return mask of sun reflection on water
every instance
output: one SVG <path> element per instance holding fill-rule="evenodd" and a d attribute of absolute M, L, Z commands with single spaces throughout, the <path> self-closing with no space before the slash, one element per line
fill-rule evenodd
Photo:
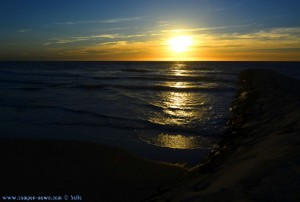
<path fill-rule="evenodd" d="M 158 98 L 154 100 L 154 105 L 162 107 L 164 113 L 155 113 L 149 117 L 149 121 L 158 124 L 164 125 L 168 125 L 187 126 L 196 120 L 200 120 L 203 115 L 203 111 L 196 108 L 207 102 L 203 96 L 195 95 L 195 93 L 187 91 L 179 92 L 169 92 L 161 92 L 158 96 Z M 178 63 L 170 66 L 170 74 L 175 78 L 179 77 L 182 79 L 183 74 L 189 74 L 189 70 L 187 65 L 183 63 Z M 183 89 L 195 85 L 194 81 L 183 80 L 185 81 L 171 82 L 166 81 L 164 85 L 169 86 L 174 88 Z"/>
<path fill-rule="evenodd" d="M 141 137 L 142 140 L 149 144 L 155 145 L 157 146 L 170 148 L 175 149 L 208 149 L 209 145 L 208 141 L 203 138 L 199 136 L 185 136 L 178 134 L 175 135 L 162 133 L 158 135 L 152 135 L 151 137 L 147 136 L 147 138 Z"/>
<path fill-rule="evenodd" d="M 200 95 L 194 92 L 188 91 L 176 92 L 178 91 L 165 91 L 159 93 L 153 101 L 153 105 L 161 107 L 163 111 L 155 112 L 149 116 L 149 121 L 161 125 L 175 126 L 182 128 L 189 128 L 197 124 L 206 116 L 205 111 L 200 107 L 209 101 L 206 96 Z M 203 137 L 199 136 L 184 134 L 185 133 L 178 134 L 170 133 L 165 131 L 155 134 L 149 134 L 141 133 L 140 138 L 146 143 L 162 147 L 174 148 L 175 149 L 200 149 L 208 148 L 208 143 Z M 182 81 L 183 77 L 191 74 L 186 64 L 182 63 L 178 64 L 173 64 L 170 68 L 170 73 L 173 77 L 182 79 L 177 82 L 170 82 L 166 81 L 163 85 L 183 89 L 195 85 L 194 81 L 184 80 Z"/>
<path fill-rule="evenodd" d="M 172 84 L 168 86 L 175 88 L 186 88 L 187 87 L 187 83 L 181 82 L 174 82 L 176 83 L 172 83 Z"/>
<path fill-rule="evenodd" d="M 184 109 L 188 108 L 188 105 L 189 99 L 192 95 L 188 93 L 186 93 L 172 92 L 168 94 L 166 98 L 167 98 L 164 102 L 164 103 L 168 108 L 177 109 Z"/>
<path fill-rule="evenodd" d="M 178 64 L 173 64 L 170 68 L 171 72 L 173 75 L 174 76 L 185 76 L 191 72 L 187 69 L 187 65 L 183 63 L 176 63 Z"/>
<path fill-rule="evenodd" d="M 189 124 L 196 119 L 201 116 L 200 111 L 196 111 L 194 107 L 196 106 L 194 105 L 200 105 L 201 102 L 203 103 L 200 99 L 199 101 L 200 103 L 195 103 L 195 98 L 192 94 L 188 93 L 176 92 L 165 92 L 161 94 L 161 97 L 158 105 L 162 107 L 163 109 L 163 113 L 157 113 L 150 117 L 149 116 L 149 121 L 153 122 L 154 123 L 165 125 L 187 125 Z"/>

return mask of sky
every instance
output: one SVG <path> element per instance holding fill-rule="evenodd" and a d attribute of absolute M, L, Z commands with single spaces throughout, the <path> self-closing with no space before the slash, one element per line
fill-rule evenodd
<path fill-rule="evenodd" d="M 204 61 L 300 61 L 300 0 L 294 0 L 146 0 L 0 0 L 0 60 L 35 60 L 50 61 L 54 60 L 89 61 L 166 61 L 181 60 Z M 170 40 L 179 36 L 189 36 L 192 40 L 192 44 L 183 52 L 175 52 L 170 46 Z"/>

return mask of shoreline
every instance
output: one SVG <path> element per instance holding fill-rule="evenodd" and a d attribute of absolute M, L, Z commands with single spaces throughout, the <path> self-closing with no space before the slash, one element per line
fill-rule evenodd
<path fill-rule="evenodd" d="M 232 107 L 233 116 L 229 121 L 230 128 L 221 139 L 220 143 L 214 148 L 212 153 L 207 160 L 198 167 L 193 168 L 185 179 L 180 180 L 176 185 L 168 187 L 165 193 L 156 196 L 148 201 L 201 201 L 205 202 L 218 201 L 299 201 L 300 175 L 299 165 L 300 159 L 300 151 L 299 147 L 300 141 L 299 133 L 300 129 L 300 94 L 298 91 L 300 88 L 300 81 L 280 74 L 270 70 L 256 69 L 250 69 L 241 72 L 240 77 L 239 89 L 236 98 L 233 102 Z"/>

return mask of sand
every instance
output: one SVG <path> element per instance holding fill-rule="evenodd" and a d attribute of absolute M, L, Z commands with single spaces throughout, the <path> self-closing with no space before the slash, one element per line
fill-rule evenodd
<path fill-rule="evenodd" d="M 147 161 L 139 158 L 122 149 L 92 143 L 64 140 L 60 141 L 54 140 L 24 140 L 2 139 L 0 142 L 0 154 L 1 160 L 0 175 L 0 196 L 6 195 L 45 196 L 49 196 L 80 195 L 84 201 L 141 201 L 154 194 L 158 193 L 160 187 L 172 182 L 185 173 L 184 168 Z"/>
<path fill-rule="evenodd" d="M 236 98 L 232 105 L 232 109 L 233 115 L 230 121 L 230 128 L 221 141 L 214 149 L 208 160 L 204 162 L 198 167 L 193 169 L 188 176 L 180 181 L 175 185 L 168 187 L 165 193 L 152 198 L 150 201 L 265 201 L 300 201 L 300 124 L 300 81 L 286 77 L 275 72 L 267 70 L 252 69 L 243 71 L 240 76 L 240 89 Z"/>

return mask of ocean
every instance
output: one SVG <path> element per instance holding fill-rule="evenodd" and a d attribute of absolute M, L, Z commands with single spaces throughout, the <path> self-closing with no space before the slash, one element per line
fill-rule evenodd
<path fill-rule="evenodd" d="M 238 73 L 244 69 L 253 68 L 272 69 L 296 78 L 300 79 L 300 63 L 292 62 L 0 62 L 0 124 L 1 138 L 74 140 L 92 142 L 124 148 L 136 155 L 147 159 L 164 162 L 185 164 L 189 166 L 195 165 L 208 156 L 212 147 L 220 138 L 226 129 L 226 123 L 230 115 L 229 108 L 238 88 Z"/>

